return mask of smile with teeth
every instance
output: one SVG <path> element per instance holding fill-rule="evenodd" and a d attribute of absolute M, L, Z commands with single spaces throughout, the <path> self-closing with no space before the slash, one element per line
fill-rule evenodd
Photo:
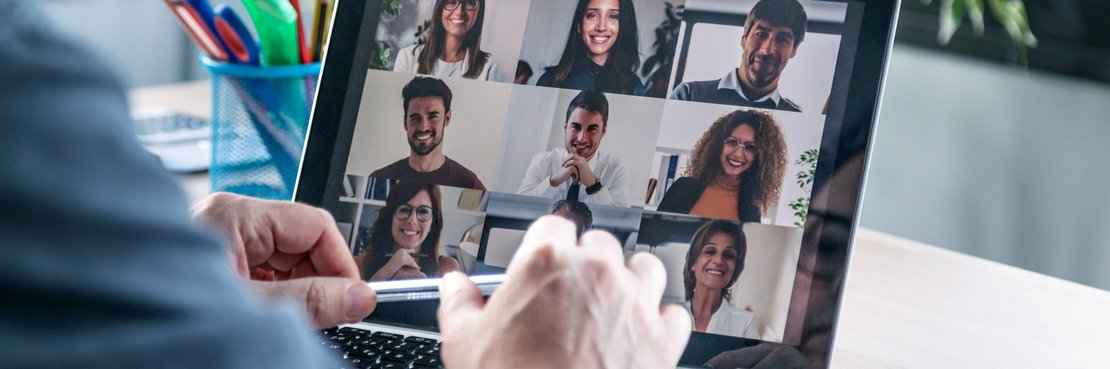
<path fill-rule="evenodd" d="M 598 36 L 594 35 L 596 36 L 589 36 L 590 40 L 594 43 L 601 44 L 607 43 L 611 38 L 611 36 Z"/>
<path fill-rule="evenodd" d="M 432 138 L 432 133 L 430 132 L 426 132 L 422 133 L 418 133 L 413 136 L 415 140 L 428 140 Z"/>
<path fill-rule="evenodd" d="M 725 275 L 725 271 L 718 269 L 708 268 L 705 270 L 707 274 L 719 276 L 721 276 Z"/>
<path fill-rule="evenodd" d="M 407 236 L 418 236 L 420 233 L 420 231 L 418 230 L 402 230 L 402 233 Z"/>
<path fill-rule="evenodd" d="M 465 19 L 449 19 L 449 22 L 453 24 L 463 24 L 467 22 L 467 20 Z"/>
<path fill-rule="evenodd" d="M 728 159 L 727 162 L 732 166 L 737 167 L 741 167 L 747 164 L 745 163 L 747 162 L 732 160 L 733 159 Z"/>

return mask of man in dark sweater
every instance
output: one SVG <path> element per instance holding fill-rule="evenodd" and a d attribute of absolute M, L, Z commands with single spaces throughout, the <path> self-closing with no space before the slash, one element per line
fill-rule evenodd
<path fill-rule="evenodd" d="M 793 58 L 805 36 L 807 25 L 807 16 L 805 10 L 797 0 L 760 0 L 746 17 L 741 43 L 743 51 L 739 67 L 728 72 L 724 77 L 715 80 L 684 82 L 673 90 L 668 99 L 733 105 L 800 112 L 801 107 L 779 94 L 779 79 L 789 60 Z"/>
<path fill-rule="evenodd" d="M 452 93 L 448 86 L 439 79 L 418 76 L 409 82 L 402 90 L 404 110 L 404 125 L 410 150 L 410 156 L 371 173 L 371 177 L 397 180 L 413 183 L 428 183 L 463 188 L 485 190 L 485 186 L 473 172 L 443 154 L 443 143 L 446 127 L 450 124 Z"/>

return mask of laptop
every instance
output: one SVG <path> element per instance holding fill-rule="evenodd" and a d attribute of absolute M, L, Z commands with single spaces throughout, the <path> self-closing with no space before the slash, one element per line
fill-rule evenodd
<path fill-rule="evenodd" d="M 896 16 L 897 1 L 691 0 L 506 0 L 342 1 L 337 3 L 295 191 L 295 200 L 329 210 L 343 232 L 366 280 L 432 279 L 455 269 L 474 275 L 502 275 L 524 230 L 538 217 L 552 213 L 573 220 L 580 231 L 602 229 L 615 235 L 627 256 L 644 251 L 660 257 L 667 272 L 667 288 L 661 303 L 675 303 L 697 312 L 701 300 L 721 303 L 712 316 L 693 316 L 695 329 L 681 359 L 681 366 L 751 367 L 771 348 L 808 367 L 829 366 L 838 314 Z M 328 330 L 329 343 L 353 367 L 438 367 L 437 300 L 381 303 L 363 323 Z"/>

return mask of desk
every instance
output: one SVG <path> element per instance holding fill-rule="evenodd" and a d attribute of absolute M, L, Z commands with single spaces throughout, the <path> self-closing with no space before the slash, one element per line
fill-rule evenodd
<path fill-rule="evenodd" d="M 1099 368 L 1110 366 L 1110 292 L 1096 289 L 861 228 L 857 234 L 842 307 L 832 362 L 834 368 Z M 131 93 L 131 102 L 138 106 L 166 106 L 205 117 L 210 115 L 209 85 L 206 81 L 137 89 Z M 192 201 L 208 193 L 207 174 L 201 173 L 179 176 Z"/>

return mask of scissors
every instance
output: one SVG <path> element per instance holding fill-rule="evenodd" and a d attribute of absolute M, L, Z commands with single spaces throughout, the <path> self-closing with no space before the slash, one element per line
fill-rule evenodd
<path fill-rule="evenodd" d="M 196 43 L 214 60 L 223 61 L 229 61 L 241 64 L 258 65 L 260 61 L 260 52 L 258 44 L 251 36 L 249 31 L 242 19 L 227 4 L 222 4 L 214 10 L 206 0 L 164 0 Z"/>

